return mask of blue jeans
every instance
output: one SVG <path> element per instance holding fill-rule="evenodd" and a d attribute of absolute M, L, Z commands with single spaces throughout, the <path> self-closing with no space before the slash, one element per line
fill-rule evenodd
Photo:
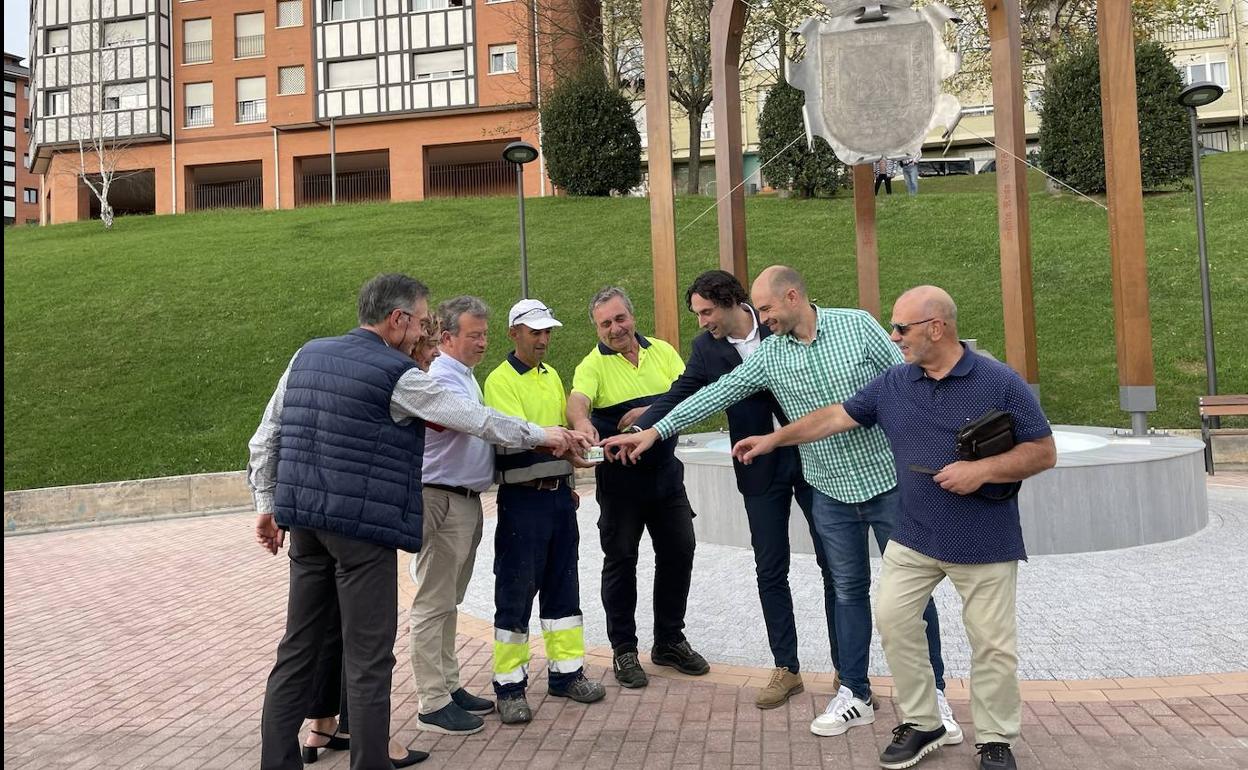
<path fill-rule="evenodd" d="M 917 194 L 918 190 L 919 166 L 917 162 L 909 165 L 902 165 L 901 169 L 907 190 L 907 193 L 912 196 Z"/>
<path fill-rule="evenodd" d="M 900 492 L 895 488 L 860 503 L 843 503 L 814 489 L 814 519 L 833 578 L 836 607 L 835 627 L 840 661 L 839 672 L 842 685 L 849 688 L 856 697 L 866 701 L 870 694 L 868 671 L 872 621 L 869 593 L 871 576 L 868 537 L 868 527 L 873 531 L 881 552 L 885 549 L 900 509 Z M 944 690 L 944 666 L 940 650 L 939 621 L 934 603 L 930 598 L 924 613 L 930 660 L 938 689 Z"/>

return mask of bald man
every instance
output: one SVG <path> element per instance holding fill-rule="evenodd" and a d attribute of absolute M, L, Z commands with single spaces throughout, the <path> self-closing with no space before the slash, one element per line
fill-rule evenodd
<path fill-rule="evenodd" d="M 818 308 L 810 303 L 804 280 L 796 270 L 782 265 L 765 268 L 752 285 L 752 299 L 760 320 L 772 332 L 742 364 L 683 401 L 653 427 L 635 434 L 616 437 L 606 442 L 610 455 L 632 461 L 659 439 L 669 439 L 682 429 L 759 391 L 771 390 L 789 420 L 795 420 L 828 404 L 844 401 L 881 373 L 903 362 L 899 351 L 876 320 L 862 310 Z M 833 577 L 836 639 L 841 686 L 823 713 L 813 720 L 810 731 L 820 736 L 833 736 L 875 721 L 868 671 L 872 621 L 869 591 L 871 577 L 868 530 L 873 531 L 882 553 L 890 537 L 900 502 L 892 454 L 882 430 L 873 428 L 802 445 L 799 449 L 804 479 L 813 487 L 812 515 L 820 546 Z M 940 653 L 939 622 L 934 604 L 929 601 L 925 611 L 928 651 L 938 690 L 943 691 L 943 664 Z M 941 691 L 942 716 L 946 718 L 946 742 L 960 742 L 961 731 Z"/>
<path fill-rule="evenodd" d="M 967 635 L 972 647 L 971 694 L 981 770 L 1015 770 L 1011 746 L 1020 734 L 1021 704 L 1017 673 L 1015 600 L 1018 560 L 1026 558 L 1016 497 L 1003 495 L 1001 485 L 1018 482 L 1055 465 L 1056 450 L 1047 420 L 1029 386 L 1010 367 L 970 351 L 957 337 L 957 307 L 944 289 L 922 285 L 903 294 L 894 305 L 891 337 L 907 364 L 887 370 L 845 401 L 818 410 L 770 435 L 743 439 L 734 448 L 734 457 L 745 464 L 777 447 L 818 441 L 868 430 L 882 430 L 892 444 L 901 492 L 901 514 L 886 550 L 876 611 L 886 656 L 895 680 L 901 722 L 879 759 L 885 769 L 909 768 L 947 741 L 933 685 L 934 675 L 924 650 L 922 612 L 937 584 L 947 577 L 961 596 Z M 1016 445 L 1005 453 L 981 460 L 959 460 L 955 450 L 958 430 L 993 409 L 1011 414 Z"/>

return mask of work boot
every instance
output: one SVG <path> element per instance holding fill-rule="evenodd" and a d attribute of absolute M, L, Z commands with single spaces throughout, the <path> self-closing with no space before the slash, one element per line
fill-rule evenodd
<path fill-rule="evenodd" d="M 686 639 L 674 644 L 656 644 L 651 651 L 652 662 L 656 665 L 671 667 L 684 674 L 695 676 L 703 675 L 709 672 L 709 665 L 703 657 L 692 649 Z"/>
<path fill-rule="evenodd" d="M 500 697 L 497 704 L 502 724 L 523 724 L 532 721 L 532 711 L 523 693 L 515 695 Z"/>
<path fill-rule="evenodd" d="M 616 678 L 621 686 L 631 689 L 645 687 L 648 683 L 648 676 L 640 664 L 637 651 L 624 651 L 616 654 L 613 659 L 613 670 Z"/>
<path fill-rule="evenodd" d="M 755 705 L 761 709 L 769 709 L 781 706 L 793 695 L 803 692 L 804 684 L 800 674 L 792 672 L 786 667 L 779 667 L 774 670 L 769 683 L 766 687 L 760 689 L 756 698 Z"/>
<path fill-rule="evenodd" d="M 605 695 L 605 688 L 600 683 L 588 680 L 582 672 L 574 679 L 564 687 L 558 688 L 552 686 L 548 688 L 548 694 L 557 697 L 566 697 L 581 703 L 591 703 L 602 699 Z"/>

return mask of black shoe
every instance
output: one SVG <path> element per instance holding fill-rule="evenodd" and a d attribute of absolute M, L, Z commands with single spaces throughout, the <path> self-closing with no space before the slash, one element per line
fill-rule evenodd
<path fill-rule="evenodd" d="M 889 770 L 900 770 L 914 766 L 925 756 L 941 746 L 946 730 L 943 725 L 932 731 L 921 731 L 916 729 L 916 725 L 912 723 L 903 723 L 891 731 L 894 737 L 892 743 L 884 749 L 879 758 L 880 765 Z"/>
<path fill-rule="evenodd" d="M 582 673 L 563 688 L 548 687 L 548 695 L 556 697 L 566 697 L 581 703 L 592 703 L 602 699 L 605 695 L 605 689 L 602 684 L 588 680 Z"/>
<path fill-rule="evenodd" d="M 391 759 L 394 768 L 400 768 L 408 767 L 419 763 L 425 761 L 429 756 L 428 752 L 421 751 L 417 750 L 409 749 L 406 757 L 402 759 Z"/>
<path fill-rule="evenodd" d="M 1016 764 L 1009 744 L 1001 742 L 978 743 L 976 746 L 980 759 L 980 770 L 1016 770 Z"/>
<path fill-rule="evenodd" d="M 349 750 L 350 746 L 349 739 L 344 737 L 328 734 L 315 730 L 309 732 L 329 739 L 325 745 L 318 747 L 309 746 L 305 745 L 301 747 L 302 757 L 303 764 L 309 764 L 314 763 L 318 760 L 320 750 L 331 750 L 342 751 Z"/>
<path fill-rule="evenodd" d="M 478 716 L 469 713 L 452 701 L 442 708 L 428 714 L 419 714 L 417 725 L 418 729 L 449 735 L 469 735 L 481 731 L 484 726 L 484 721 Z"/>
<path fill-rule="evenodd" d="M 451 693 L 452 701 L 462 709 L 470 714 L 481 716 L 491 713 L 494 709 L 494 703 L 487 699 L 470 694 L 462 687 Z"/>
<path fill-rule="evenodd" d="M 615 676 L 621 686 L 632 689 L 648 686 L 648 676 L 640 664 L 637 651 L 627 651 L 613 655 L 613 668 Z"/>
<path fill-rule="evenodd" d="M 687 641 L 683 641 L 673 644 L 655 645 L 651 651 L 652 662 L 657 665 L 672 667 L 684 674 L 695 676 L 703 675 L 709 672 L 710 668 L 706 660 L 699 654 L 693 650 Z"/>

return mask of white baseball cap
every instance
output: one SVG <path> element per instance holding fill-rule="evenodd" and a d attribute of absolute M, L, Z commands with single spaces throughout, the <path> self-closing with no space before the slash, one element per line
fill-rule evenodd
<path fill-rule="evenodd" d="M 511 307 L 508 317 L 508 326 L 512 327 L 518 324 L 523 324 L 534 330 L 541 330 L 556 327 L 561 327 L 562 323 L 555 319 L 551 310 L 541 301 L 534 299 L 523 299 Z"/>

